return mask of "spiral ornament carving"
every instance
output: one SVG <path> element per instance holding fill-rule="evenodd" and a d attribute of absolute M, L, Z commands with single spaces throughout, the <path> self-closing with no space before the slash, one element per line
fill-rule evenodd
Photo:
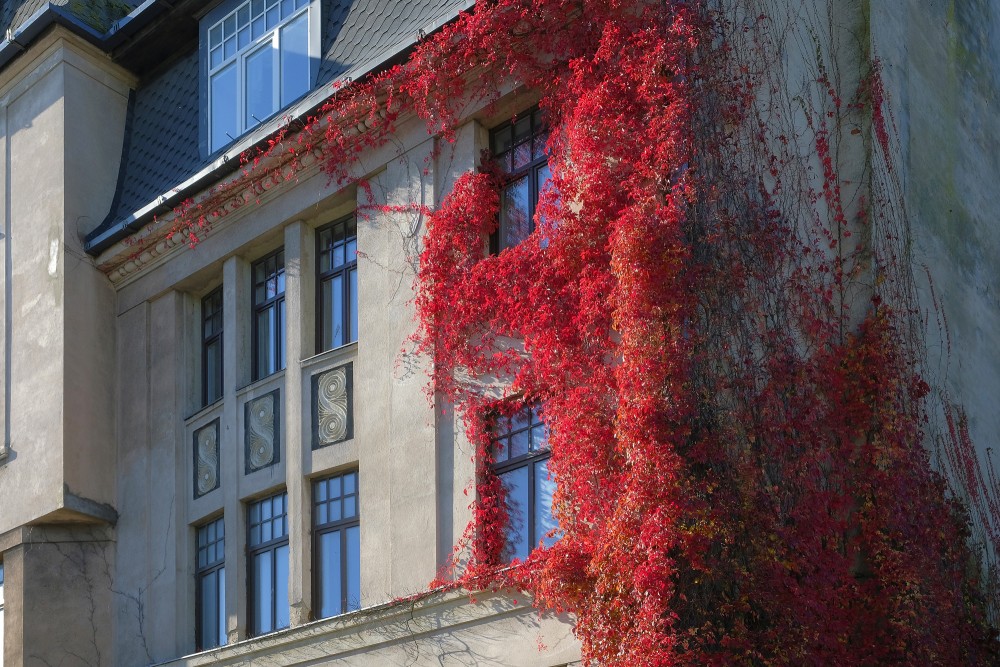
<path fill-rule="evenodd" d="M 246 404 L 246 428 L 245 432 L 246 460 L 247 471 L 251 472 L 278 463 L 277 448 L 277 390 L 268 394 L 252 400 Z"/>
<path fill-rule="evenodd" d="M 349 404 L 348 397 L 348 375 L 346 367 L 339 367 L 319 375 L 316 387 L 316 394 L 318 422 L 317 427 L 317 438 L 319 446 L 331 444 L 345 440 L 348 436 Z"/>
<path fill-rule="evenodd" d="M 217 419 L 195 432 L 195 464 L 194 497 L 198 498 L 219 487 L 219 420 Z"/>

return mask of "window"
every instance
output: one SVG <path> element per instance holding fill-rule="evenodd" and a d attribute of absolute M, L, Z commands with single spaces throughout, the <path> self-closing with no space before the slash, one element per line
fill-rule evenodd
<path fill-rule="evenodd" d="M 223 296 L 221 286 L 202 299 L 202 318 L 203 322 L 202 337 L 202 399 L 203 405 L 208 405 L 221 398 L 223 381 L 223 353 L 222 349 L 223 309 Z"/>
<path fill-rule="evenodd" d="M 526 558 L 531 549 L 541 542 L 546 546 L 552 545 L 558 537 L 548 534 L 559 527 L 552 514 L 552 500 L 556 482 L 548 474 L 548 461 L 550 454 L 547 445 L 547 428 L 541 420 L 536 407 L 527 406 L 510 416 L 497 418 L 493 443 L 493 470 L 499 477 L 504 487 L 509 518 L 507 541 L 503 556 L 505 560 Z"/>
<path fill-rule="evenodd" d="M 284 301 L 285 285 L 284 251 L 280 249 L 253 264 L 252 269 L 253 291 L 253 346 L 255 351 L 253 362 L 253 379 L 257 380 L 285 368 L 284 332 L 285 328 L 285 305 Z"/>
<path fill-rule="evenodd" d="M 313 486 L 313 517 L 315 541 L 315 561 L 314 565 L 316 598 L 314 606 L 320 619 L 360 609 L 360 540 L 358 496 L 358 472 L 350 472 L 316 481 Z"/>
<path fill-rule="evenodd" d="M 357 226 L 354 215 L 317 230 L 318 253 L 318 279 L 319 287 L 317 291 L 318 305 L 319 353 L 358 340 Z"/>
<path fill-rule="evenodd" d="M 225 535 L 223 517 L 197 528 L 196 609 L 196 642 L 198 651 L 226 644 L 225 573 L 224 559 Z"/>
<path fill-rule="evenodd" d="M 494 158 L 507 178 L 500 194 L 500 217 L 498 231 L 490 237 L 491 252 L 496 253 L 503 249 L 516 245 L 525 239 L 535 228 L 534 217 L 539 195 L 550 175 L 545 148 L 548 135 L 540 110 L 534 109 L 491 131 L 491 148 Z"/>
<path fill-rule="evenodd" d="M 310 57 L 309 0 L 246 0 L 207 28 L 207 60 L 209 111 L 209 138 L 210 152 L 216 151 L 306 93 L 311 87 L 313 75 Z"/>
<path fill-rule="evenodd" d="M 288 588 L 289 564 L 287 494 L 283 492 L 250 505 L 248 548 L 248 603 L 250 619 L 250 636 L 256 636 L 288 627 L 289 623 Z"/>

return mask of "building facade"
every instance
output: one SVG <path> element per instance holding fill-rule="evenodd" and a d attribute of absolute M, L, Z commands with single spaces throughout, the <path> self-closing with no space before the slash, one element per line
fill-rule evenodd
<path fill-rule="evenodd" d="M 193 250 L 182 235 L 166 236 L 174 207 L 239 177 L 239 155 L 326 100 L 333 86 L 403 56 L 419 38 L 465 7 L 455 2 L 224 1 L 210 3 L 82 3 L 102 10 L 90 16 L 75 4 L 21 3 L 12 16 L 1 86 L 8 183 L 5 239 L 25 238 L 6 244 L 5 450 L 0 475 L 0 558 L 4 574 L 4 665 L 277 664 L 447 664 L 566 665 L 580 657 L 568 617 L 539 614 L 515 595 L 425 591 L 447 563 L 471 516 L 466 490 L 474 475 L 473 456 L 446 406 L 435 406 L 426 395 L 427 373 L 404 349 L 414 326 L 411 307 L 412 257 L 421 233 L 419 214 L 381 214 L 372 205 L 439 201 L 456 175 L 474 167 L 494 128 L 532 101 L 514 93 L 488 117 L 475 112 L 444 152 L 416 119 L 402 122 L 391 147 L 374 150 L 350 170 L 371 188 L 333 186 L 317 162 L 286 181 L 223 203 L 230 211 Z M 142 245 L 127 239 L 141 229 Z"/>
<path fill-rule="evenodd" d="M 316 160 L 290 177 L 234 193 L 243 152 L 265 144 L 281 127 L 307 116 L 340 85 L 403 58 L 419 39 L 471 6 L 462 0 L 242 0 L 149 2 L 12 2 L 2 5 L 7 37 L 0 45 L 0 138 L 3 142 L 2 313 L 3 441 L 0 453 L 0 633 L 2 665 L 293 664 L 396 665 L 568 665 L 580 660 L 571 617 L 539 613 L 512 593 L 427 592 L 468 526 L 475 454 L 448 406 L 428 398 L 425 363 L 408 352 L 414 321 L 410 298 L 423 218 L 410 204 L 434 206 L 487 149 L 499 155 L 539 131 L 532 119 L 526 135 L 508 124 L 512 117 L 533 119 L 531 91 L 502 91 L 496 105 L 469 108 L 452 143 L 428 135 L 422 120 L 403 117 L 393 140 L 361 156 L 347 171 L 370 187 L 333 184 Z M 985 451 L 997 426 L 998 328 L 981 325 L 997 318 L 995 248 L 1000 235 L 988 224 L 1000 209 L 994 190 L 966 198 L 987 175 L 998 175 L 994 113 L 977 124 L 942 107 L 946 98 L 979 110 L 997 95 L 998 40 L 975 41 L 981 26 L 1000 26 L 997 10 L 966 8 L 957 23 L 932 22 L 950 11 L 944 0 L 863 11 L 862 3 L 843 0 L 837 7 L 865 27 L 873 48 L 887 56 L 886 90 L 899 101 L 900 170 L 913 211 L 918 260 L 929 263 L 955 297 L 944 304 L 957 341 L 955 364 L 975 367 L 970 380 L 945 383 L 954 399 L 968 401 L 973 437 Z M 497 472 L 526 478 L 525 538 L 511 542 L 516 555 L 550 536 L 543 439 L 537 419 L 528 414 L 506 434 L 532 443 Z M 926 212 L 946 205 L 926 200 L 938 174 L 922 132 L 935 123 L 951 128 L 949 186 L 965 231 L 957 233 Z M 225 212 L 194 248 L 171 228 L 178 207 L 215 197 Z M 512 182 L 523 183 L 528 214 L 545 177 L 545 156 L 534 152 Z M 933 44 L 952 39 L 985 64 L 967 76 L 960 62 L 938 60 Z M 502 220 L 496 249 L 528 232 L 512 220 Z M 929 92 L 924 77 L 950 81 L 950 93 Z"/>

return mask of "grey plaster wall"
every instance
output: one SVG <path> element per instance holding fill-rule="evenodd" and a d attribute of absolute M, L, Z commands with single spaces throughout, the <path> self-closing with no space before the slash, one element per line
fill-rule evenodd
<path fill-rule="evenodd" d="M 120 155 L 129 77 L 83 42 L 59 29 L 47 36 L 0 76 L 0 115 L 5 153 L 2 217 L 3 309 L 3 421 L 5 460 L 0 462 L 0 533 L 45 517 L 66 520 L 65 512 L 81 514 L 85 520 L 114 521 L 114 383 L 114 327 L 109 315 L 115 298 L 109 281 L 82 251 L 81 231 L 109 205 L 117 176 L 117 161 L 111 157 Z"/>
<path fill-rule="evenodd" d="M 1000 5 L 990 0 L 884 0 L 871 3 L 873 55 L 881 59 L 888 102 L 898 136 L 898 154 L 893 156 L 913 234 L 912 254 L 920 303 L 928 328 L 928 376 L 939 398 L 964 408 L 981 467 L 1000 465 L 996 452 L 1000 419 L 1000 151 Z M 940 411 L 932 415 L 932 427 L 943 428 Z M 950 471 L 947 459 L 938 459 L 938 464 Z M 987 489 L 996 499 L 1000 489 Z"/>

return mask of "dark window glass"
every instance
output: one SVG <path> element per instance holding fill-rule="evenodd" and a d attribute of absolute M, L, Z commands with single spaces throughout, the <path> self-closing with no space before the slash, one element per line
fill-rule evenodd
<path fill-rule="evenodd" d="M 284 300 L 285 282 L 284 250 L 280 249 L 252 264 L 253 298 L 253 345 L 255 351 L 253 361 L 253 379 L 258 380 L 285 368 L 285 304 Z"/>
<path fill-rule="evenodd" d="M 494 158 L 507 178 L 501 191 L 500 204 L 501 208 L 498 230 L 491 238 L 491 252 L 496 253 L 503 249 L 516 245 L 526 238 L 535 228 L 534 218 L 539 195 L 550 176 L 545 149 L 548 134 L 540 110 L 535 109 L 521 115 L 495 129 L 491 134 L 491 150 Z"/>
<path fill-rule="evenodd" d="M 351 216 L 317 230 L 318 256 L 318 342 L 318 353 L 358 340 L 357 228 L 355 216 Z"/>
<path fill-rule="evenodd" d="M 557 540 L 558 525 L 552 514 L 552 499 L 556 484 L 547 471 L 550 454 L 547 443 L 547 428 L 540 418 L 536 407 L 527 406 L 509 417 L 497 418 L 492 449 L 494 473 L 498 475 L 504 487 L 509 520 L 506 546 L 503 555 L 504 560 L 523 559 L 540 543 L 548 547 Z"/>
<path fill-rule="evenodd" d="M 358 472 L 351 472 L 313 482 L 313 517 L 315 541 L 315 597 L 314 606 L 320 619 L 360 609 L 360 542 L 358 484 Z"/>
<path fill-rule="evenodd" d="M 208 405 L 221 398 L 223 391 L 223 341 L 222 337 L 223 327 L 223 296 L 221 287 L 208 294 L 202 301 L 202 393 L 203 405 Z"/>
<path fill-rule="evenodd" d="M 199 650 L 207 649 L 226 644 L 225 575 L 224 559 L 225 537 L 223 517 L 197 528 L 196 605 L 196 643 Z"/>
<path fill-rule="evenodd" d="M 250 636 L 256 636 L 288 627 L 289 623 L 288 584 L 288 533 L 287 494 L 284 492 L 254 503 L 249 506 L 248 537 L 248 600 L 250 628 Z"/>

